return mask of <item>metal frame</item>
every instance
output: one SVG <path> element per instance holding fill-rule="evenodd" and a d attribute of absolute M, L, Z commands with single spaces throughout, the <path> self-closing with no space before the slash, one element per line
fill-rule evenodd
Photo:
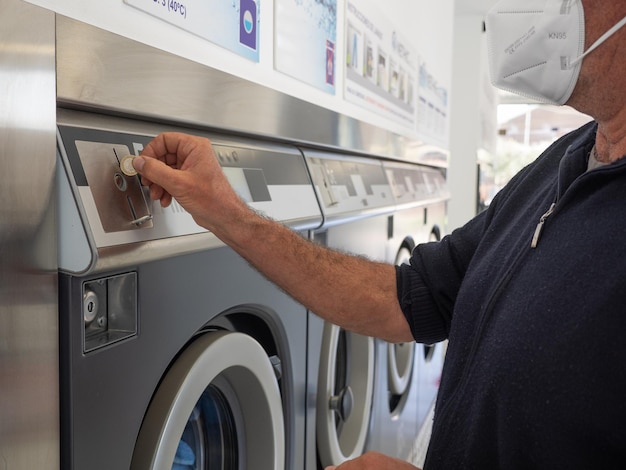
<path fill-rule="evenodd" d="M 63 107 L 94 108 L 102 112 L 130 114 L 161 122 L 171 116 L 177 124 L 206 127 L 261 137 L 269 137 L 274 141 L 298 142 L 345 152 L 366 154 L 443 166 L 447 161 L 447 152 L 413 138 L 409 138 L 304 101 L 271 89 L 126 38 L 62 16 L 57 17 L 57 50 L 58 100 Z M 176 86 L 176 93 L 172 93 L 172 86 Z"/>
<path fill-rule="evenodd" d="M 36 468 L 59 469 L 59 430 L 58 323 L 55 191 L 55 19 L 53 13 L 17 0 L 1 0 L 0 5 L 0 210 L 0 398 L 0 467 L 16 470 Z"/>

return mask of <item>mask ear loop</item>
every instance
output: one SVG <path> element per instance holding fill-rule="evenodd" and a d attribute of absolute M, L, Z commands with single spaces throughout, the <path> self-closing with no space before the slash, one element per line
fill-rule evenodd
<path fill-rule="evenodd" d="M 625 25 L 626 25 L 626 17 L 625 17 L 607 31 L 591 45 L 589 49 L 576 59 L 568 64 L 568 68 L 572 68 L 581 61 L 589 54 L 593 51 Z"/>

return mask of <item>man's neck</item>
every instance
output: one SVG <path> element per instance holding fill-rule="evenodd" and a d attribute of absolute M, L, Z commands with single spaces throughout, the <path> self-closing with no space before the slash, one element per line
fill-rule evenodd
<path fill-rule="evenodd" d="M 598 131 L 596 137 L 596 149 L 598 161 L 605 162 L 613 162 L 626 156 L 626 108 L 622 108 L 619 112 L 610 119 L 606 121 L 602 121 L 598 123 Z"/>

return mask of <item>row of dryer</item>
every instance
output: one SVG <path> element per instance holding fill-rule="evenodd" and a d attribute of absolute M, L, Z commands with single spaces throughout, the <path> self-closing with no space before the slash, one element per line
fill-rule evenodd
<path fill-rule="evenodd" d="M 252 207 L 287 225 L 306 238 L 325 245 L 393 263 L 403 263 L 416 243 L 438 238 L 445 220 L 446 178 L 439 169 L 328 152 L 129 119 L 58 109 L 58 154 L 61 416 L 62 468 L 70 470 L 129 469 L 294 469 L 317 470 L 374 449 L 406 459 L 436 394 L 443 353 L 440 346 L 396 345 L 354 334 L 321 320 L 264 278 L 235 253 L 199 226 L 176 202 L 166 210 L 149 200 L 137 177 L 127 177 L 119 170 L 121 157 L 137 153 L 162 130 L 180 130 L 210 137 L 228 180 Z"/>

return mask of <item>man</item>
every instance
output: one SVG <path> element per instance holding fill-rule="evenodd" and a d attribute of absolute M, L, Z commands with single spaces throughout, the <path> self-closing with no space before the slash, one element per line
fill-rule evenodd
<path fill-rule="evenodd" d="M 626 219 L 626 63 L 626 1 L 620 0 L 507 0 L 499 2 L 488 16 L 493 79 L 499 85 L 549 102 L 568 103 L 597 120 L 555 143 L 537 161 L 522 171 L 494 200 L 489 209 L 440 242 L 421 245 L 414 251 L 410 266 L 395 267 L 337 253 L 310 243 L 278 224 L 257 215 L 239 199 L 224 176 L 207 140 L 180 134 L 159 135 L 134 162 L 153 198 L 168 206 L 173 196 L 193 215 L 197 223 L 210 230 L 274 282 L 319 315 L 350 330 L 396 342 L 415 340 L 427 343 L 450 339 L 436 410 L 433 433 L 425 468 L 474 468 L 625 468 L 626 460 L 626 249 L 624 238 Z M 337 466 L 336 470 L 415 469 L 409 464 L 374 452 Z M 523 61 L 530 57 L 538 64 L 529 74 Z M 523 50 L 536 39 L 540 45 Z"/>

